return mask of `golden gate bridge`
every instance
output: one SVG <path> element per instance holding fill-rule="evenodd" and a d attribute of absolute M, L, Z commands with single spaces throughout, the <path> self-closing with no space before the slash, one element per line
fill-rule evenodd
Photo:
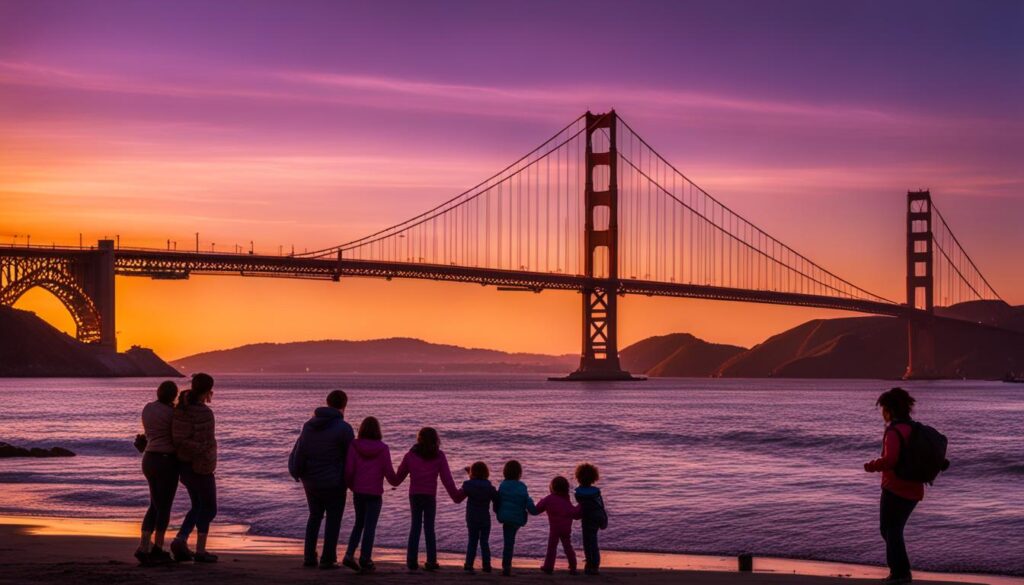
<path fill-rule="evenodd" d="M 114 319 L 115 275 L 177 280 L 205 274 L 334 280 L 351 277 L 407 278 L 470 283 L 520 291 L 569 290 L 581 292 L 583 333 L 580 367 L 565 380 L 632 380 L 619 364 L 617 341 L 617 299 L 623 295 L 669 296 L 824 308 L 897 317 L 908 321 L 908 377 L 928 377 L 935 367 L 931 323 L 946 318 L 935 315 L 936 299 L 944 306 L 976 300 L 1002 300 L 963 247 L 926 190 L 907 193 L 906 300 L 900 303 L 859 287 L 794 250 L 705 191 L 663 157 L 613 110 L 599 114 L 586 112 L 523 157 L 469 189 L 420 214 L 361 238 L 320 250 L 278 256 L 239 252 L 187 251 L 121 247 L 103 239 L 94 247 L 16 246 L 0 248 L 0 305 L 12 305 L 27 291 L 38 286 L 54 294 L 71 313 L 79 340 L 116 349 Z"/>

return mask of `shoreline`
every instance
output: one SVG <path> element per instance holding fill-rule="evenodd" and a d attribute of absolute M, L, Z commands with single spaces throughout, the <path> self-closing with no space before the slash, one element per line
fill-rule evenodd
<path fill-rule="evenodd" d="M 132 556 L 138 536 L 138 524 L 132 521 L 0 514 L 0 534 L 31 551 L 35 548 L 49 549 L 48 543 L 75 542 L 74 549 L 86 552 L 88 557 L 105 556 L 109 564 L 126 570 L 139 571 Z M 602 550 L 602 577 L 626 578 L 626 582 L 653 582 L 658 575 L 673 580 L 684 578 L 693 584 L 728 582 L 739 575 L 736 557 L 730 556 Z M 294 538 L 252 535 L 246 525 L 222 524 L 210 533 L 210 549 L 226 555 L 243 557 L 247 560 L 259 559 L 261 574 L 267 571 L 290 571 L 296 563 L 284 559 L 301 559 L 302 540 Z M 883 579 L 887 572 L 886 568 L 838 562 L 755 556 L 753 573 L 744 575 L 744 579 L 763 577 L 774 583 L 791 578 L 812 583 L 830 583 L 841 578 L 842 582 Z M 991 585 L 1024 585 L 1024 577 L 988 574 L 915 572 L 915 582 L 956 583 L 981 583 Z M 401 575 L 401 581 L 407 581 L 403 549 L 375 548 L 375 558 L 384 570 L 370 579 L 385 583 L 395 575 Z M 439 552 L 439 562 L 448 569 L 439 575 L 447 580 L 462 574 L 462 554 Z M 515 575 L 542 577 L 537 571 L 539 559 L 521 556 L 515 564 Z M 24 555 L 6 558 L 14 549 L 2 547 L 0 553 L 0 578 L 14 565 L 21 566 Z M 267 583 L 287 577 L 267 575 Z M 557 565 L 566 578 L 564 558 Z M 52 565 L 68 565 L 50 558 Z M 46 563 L 28 563 L 37 566 L 35 570 Z M 244 579 L 252 583 L 252 574 Z"/>

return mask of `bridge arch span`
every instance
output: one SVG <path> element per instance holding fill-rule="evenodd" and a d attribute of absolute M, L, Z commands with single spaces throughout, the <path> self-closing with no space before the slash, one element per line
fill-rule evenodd
<path fill-rule="evenodd" d="M 25 293 L 37 287 L 50 293 L 66 308 L 75 324 L 77 340 L 87 343 L 96 343 L 101 340 L 102 322 L 100 314 L 94 302 L 80 284 L 73 271 L 71 263 L 60 259 L 48 258 L 24 259 L 17 263 L 3 262 L 0 267 L 0 305 L 13 306 Z"/>

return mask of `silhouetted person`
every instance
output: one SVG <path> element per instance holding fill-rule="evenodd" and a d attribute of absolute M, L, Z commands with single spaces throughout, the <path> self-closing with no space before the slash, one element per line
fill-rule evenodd
<path fill-rule="evenodd" d="M 904 538 L 904 528 L 914 508 L 924 495 L 924 486 L 922 482 L 906 480 L 898 476 L 895 471 L 900 459 L 902 446 L 909 441 L 911 433 L 911 413 L 916 400 L 901 388 L 893 388 L 880 396 L 875 404 L 881 408 L 882 416 L 887 425 L 884 434 L 882 456 L 865 464 L 864 469 L 869 472 L 882 472 L 880 510 L 880 530 L 886 545 L 886 558 L 890 573 L 884 582 L 893 585 L 910 583 L 912 579 L 910 562 L 907 553 Z"/>
<path fill-rule="evenodd" d="M 544 573 L 549 574 L 553 573 L 557 552 L 558 543 L 561 543 L 568 562 L 569 573 L 575 575 L 577 566 L 577 560 L 571 541 L 571 535 L 573 520 L 581 517 L 580 507 L 572 504 L 569 497 L 569 483 L 567 479 L 561 476 L 557 476 L 551 480 L 549 488 L 550 494 L 541 499 L 536 505 L 537 514 L 547 512 L 549 523 L 549 535 L 545 559 L 541 569 Z"/>
<path fill-rule="evenodd" d="M 600 551 L 598 537 L 598 531 L 606 528 L 608 519 L 600 489 L 594 485 L 599 479 L 599 472 L 597 467 L 588 463 L 582 463 L 575 469 L 575 476 L 579 486 L 575 491 L 576 500 L 581 510 L 582 541 L 585 557 L 584 573 L 588 575 L 599 575 L 600 559 Z"/>
<path fill-rule="evenodd" d="M 143 564 L 160 563 L 172 560 L 170 554 L 164 550 L 165 536 L 179 480 L 178 463 L 172 438 L 172 422 L 174 414 L 174 402 L 178 395 L 178 386 L 172 381 L 165 381 L 158 386 L 155 400 L 144 406 L 141 417 L 145 440 L 144 454 L 142 460 L 142 470 L 149 486 L 150 502 L 142 523 L 141 532 L 141 543 L 134 556 Z"/>
<path fill-rule="evenodd" d="M 347 402 L 347 394 L 339 389 L 329 393 L 326 400 L 327 406 L 316 408 L 313 417 L 305 423 L 289 457 L 289 472 L 297 481 L 301 480 L 307 500 L 309 515 L 305 532 L 304 567 L 317 567 L 317 542 L 321 524 L 326 516 L 324 526 L 323 549 L 319 559 L 320 569 L 337 568 L 337 544 L 346 498 L 345 469 L 348 450 L 354 438 L 353 430 L 343 417 Z"/>
<path fill-rule="evenodd" d="M 198 373 L 192 376 L 191 388 L 181 393 L 173 414 L 172 437 L 179 463 L 180 479 L 188 492 L 191 504 L 177 535 L 171 545 L 171 553 L 177 562 L 192 560 L 203 563 L 217 562 L 217 556 L 208 552 L 206 547 L 210 524 L 217 513 L 217 503 L 215 473 L 217 458 L 217 448 L 214 413 L 208 404 L 212 401 L 214 380 L 206 373 Z M 193 530 L 197 532 L 196 548 L 194 553 L 188 549 L 187 542 Z"/>
<path fill-rule="evenodd" d="M 505 576 L 510 576 L 517 532 L 528 522 L 528 513 L 534 515 L 538 513 L 533 501 L 529 496 L 527 486 L 520 480 L 523 472 L 521 464 L 515 460 L 510 460 L 503 466 L 503 475 L 504 479 L 499 486 L 499 506 L 497 512 L 497 519 L 502 525 L 503 537 L 502 572 Z"/>
<path fill-rule="evenodd" d="M 424 535 L 427 559 L 423 567 L 427 572 L 439 569 L 437 561 L 435 526 L 437 484 L 440 479 L 450 497 L 455 500 L 457 492 L 446 456 L 440 449 L 440 439 L 437 431 L 430 427 L 424 427 L 418 432 L 416 444 L 405 455 L 397 471 L 398 484 L 407 476 L 411 476 L 409 494 L 411 521 L 407 552 L 407 568 L 412 571 L 419 569 L 418 556 L 421 531 Z"/>
<path fill-rule="evenodd" d="M 361 573 L 374 572 L 375 566 L 372 560 L 372 553 L 377 525 L 382 507 L 383 483 L 385 479 L 392 485 L 397 486 L 399 482 L 392 463 L 389 447 L 382 440 L 382 434 L 379 421 L 374 417 L 366 417 L 360 425 L 358 436 L 350 445 L 346 460 L 346 482 L 353 493 L 355 520 L 342 564 Z M 362 540 L 358 564 L 353 555 Z"/>
<path fill-rule="evenodd" d="M 473 573 L 477 548 L 479 547 L 481 555 L 482 569 L 486 574 L 492 571 L 489 541 L 491 526 L 491 509 L 498 510 L 499 500 L 498 492 L 489 480 L 489 469 L 483 461 L 477 461 L 467 468 L 470 478 L 464 481 L 455 498 L 457 502 L 467 499 L 466 512 L 466 521 L 468 533 L 468 542 L 464 570 Z"/>

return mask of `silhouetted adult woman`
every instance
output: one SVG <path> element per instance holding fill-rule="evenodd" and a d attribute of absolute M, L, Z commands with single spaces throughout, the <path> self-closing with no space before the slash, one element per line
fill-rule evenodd
<path fill-rule="evenodd" d="M 171 545 L 171 552 L 175 561 L 191 560 L 208 563 L 217 562 L 217 556 L 208 552 L 206 546 L 210 523 L 217 513 L 215 471 L 217 460 L 217 444 L 215 436 L 215 421 L 213 412 L 209 405 L 213 395 L 213 378 L 207 374 L 197 373 L 192 378 L 191 388 L 181 394 L 173 415 L 172 436 L 180 466 L 180 480 L 187 490 L 191 501 L 191 506 L 176 537 Z M 196 548 L 194 553 L 188 549 L 187 542 L 194 528 L 197 532 Z"/>
<path fill-rule="evenodd" d="M 904 528 L 914 508 L 924 498 L 924 483 L 900 478 L 895 471 L 900 458 L 901 446 L 909 441 L 912 429 L 910 416 L 916 400 L 903 388 L 893 388 L 881 394 L 876 403 L 886 424 L 881 457 L 864 464 L 866 472 L 881 472 L 880 530 L 886 545 L 886 556 L 890 574 L 883 582 L 887 585 L 900 585 L 912 583 L 911 568 L 904 539 Z"/>
<path fill-rule="evenodd" d="M 166 562 L 172 559 L 163 548 L 171 511 L 179 480 L 178 464 L 172 439 L 172 423 L 175 399 L 178 395 L 178 386 L 172 381 L 165 381 L 158 386 L 155 400 L 146 404 L 141 416 L 146 443 L 142 461 L 142 470 L 149 486 L 150 502 L 141 526 L 141 543 L 134 556 L 143 564 Z"/>

